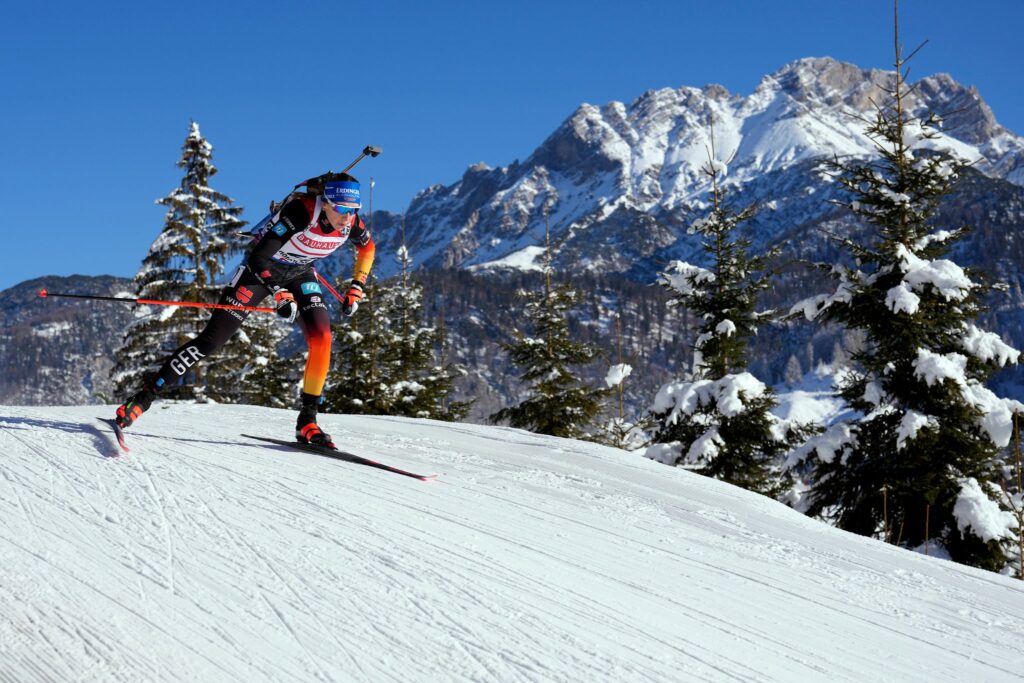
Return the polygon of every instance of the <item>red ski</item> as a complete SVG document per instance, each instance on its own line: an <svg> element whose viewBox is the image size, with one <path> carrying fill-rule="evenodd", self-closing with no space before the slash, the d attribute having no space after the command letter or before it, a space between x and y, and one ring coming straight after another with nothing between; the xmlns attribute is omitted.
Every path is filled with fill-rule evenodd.
<svg viewBox="0 0 1024 683"><path fill-rule="evenodd" d="M413 478L423 481L432 481L437 478L437 474L424 475L411 472L380 463L357 455L326 446L322 446L298 442L245 434L240 435L244 437L282 446L290 447L305 452L312 453L371 467Z"/></svg>

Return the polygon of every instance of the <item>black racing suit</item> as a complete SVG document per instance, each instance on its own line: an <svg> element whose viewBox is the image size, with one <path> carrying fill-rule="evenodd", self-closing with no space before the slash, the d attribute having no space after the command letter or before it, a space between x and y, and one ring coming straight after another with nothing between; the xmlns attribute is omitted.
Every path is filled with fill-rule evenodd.
<svg viewBox="0 0 1024 683"><path fill-rule="evenodd" d="M369 232L358 217L354 226L339 231L331 226L324 213L315 211L319 204L311 198L293 195L280 211L279 219L253 246L220 297L219 303L240 306L256 306L270 294L283 289L292 293L299 308L299 322L307 342L308 354L304 377L303 398L320 396L329 366L331 342L330 315L324 299L325 293L313 270L313 262L330 254L350 238L357 251L355 279L364 282L371 266L375 247ZM250 311L216 309L202 332L178 348L164 363L152 381L152 388L158 392L166 385L173 385L198 361L218 351L238 330Z"/></svg>

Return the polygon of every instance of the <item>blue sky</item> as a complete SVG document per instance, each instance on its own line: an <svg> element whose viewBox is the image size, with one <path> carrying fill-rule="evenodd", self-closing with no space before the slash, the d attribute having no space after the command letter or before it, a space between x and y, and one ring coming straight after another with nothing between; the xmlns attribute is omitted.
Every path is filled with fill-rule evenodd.
<svg viewBox="0 0 1024 683"><path fill-rule="evenodd" d="M162 225L163 209L153 203L180 182L176 161L192 118L214 146L219 172L212 184L246 208L245 219L257 221L269 202L309 175L345 166L366 143L382 146L385 154L358 167L360 179L376 178L375 207L401 211L424 186L457 181L467 166L481 160L495 166L526 158L581 102L631 101L647 89L720 83L734 93L749 94L762 76L800 57L827 55L865 67L892 67L892 4L887 0L660 1L514 2L261 2L57 2L6 2L0 12L0 62L5 104L0 109L4 251L0 257L0 289L46 274L133 274ZM907 48L930 41L911 64L913 79L941 71L978 88L1002 124L1024 134L1024 96L1020 74L1024 1L967 3L949 0L905 0L901 7L901 31Z"/></svg>

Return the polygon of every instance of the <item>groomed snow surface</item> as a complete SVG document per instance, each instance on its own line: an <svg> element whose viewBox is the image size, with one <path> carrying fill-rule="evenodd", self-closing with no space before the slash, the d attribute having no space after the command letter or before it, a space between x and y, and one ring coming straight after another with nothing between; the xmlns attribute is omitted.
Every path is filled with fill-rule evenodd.
<svg viewBox="0 0 1024 683"><path fill-rule="evenodd" d="M758 495L614 449L504 428L375 417L324 416L323 424L348 450L414 471L441 475L430 483L241 438L242 431L289 438L294 413L252 407L157 404L129 433L132 454L113 459L114 446L95 416L111 414L112 408L3 408L0 432L0 681L872 681L1019 681L1024 672L1024 583L834 530Z"/></svg>

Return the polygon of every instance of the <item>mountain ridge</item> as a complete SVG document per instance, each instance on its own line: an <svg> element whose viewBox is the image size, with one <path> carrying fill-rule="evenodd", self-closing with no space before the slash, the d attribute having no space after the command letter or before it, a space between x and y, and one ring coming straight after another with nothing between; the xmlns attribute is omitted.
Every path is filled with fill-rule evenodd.
<svg viewBox="0 0 1024 683"><path fill-rule="evenodd" d="M398 270L393 256L405 235L414 264L433 288L424 312L446 322L455 356L471 373L459 399L480 398L469 418L480 421L515 397L520 387L503 351L493 350L517 323L515 287L540 266L545 223L562 246L554 262L558 278L583 283L594 300L585 313L574 313L581 333L594 333L588 340L606 348L610 316L621 317L625 353L638 356L627 403L642 411L653 383L681 370L690 340L685 315L672 318L650 286L665 263L678 258L701 264L699 237L687 233L688 223L705 209L707 187L698 169L706 160L706 116L717 111L721 117L719 150L727 166L725 181L729 202L762 207L746 227L756 249L785 246L781 275L764 298L764 306L787 310L798 299L826 286L805 262L841 259L821 229L857 236L864 230L828 200L840 197L838 183L830 182L823 166L828 150L855 140L853 107L866 105L892 72L865 69L826 58L805 58L766 75L750 95L731 94L722 85L652 89L627 103L582 104L526 159L501 167L475 162L452 185L434 184L417 194L404 215L379 210L368 217L378 248L373 277L384 279ZM981 323L1018 348L1024 346L1024 202L1020 181L1022 139L1001 127L976 90L939 73L916 82L922 101L956 109L946 117L946 128L961 135L956 148L989 150L988 176L978 168L967 169L942 204L941 225L971 224L975 229L953 251L956 262L988 272L1010 286L986 301L993 308ZM95 306L95 321L82 312L79 347L71 349L75 380L68 382L58 375L64 356L59 344L34 349L46 370L33 371L20 355L9 354L1 368L14 380L0 387L0 400L7 403L95 402L110 396L107 386L92 379L119 343L117 319L131 310L111 303L118 311ZM751 344L751 370L768 383L781 382L794 358L805 373L832 359L842 331L765 326ZM346 281L351 275L350 249L318 266L324 277ZM1024 399L1024 369L1016 367L997 377L998 390ZM482 295L475 310L452 292L470 286ZM834 147L799 147L800 135L816 133ZM850 111L850 121L823 115L798 118L799 111ZM753 111L759 114L745 143L740 125ZM19 340L31 345L40 335L22 324ZM600 381L604 371L598 368L588 380ZM775 148L764 140L794 144ZM40 332L50 321L39 317Z"/></svg>
<svg viewBox="0 0 1024 683"><path fill-rule="evenodd" d="M829 58L803 58L764 76L749 96L733 94L717 84L648 90L630 103L582 104L524 161L496 167L479 162L469 166L461 178L451 185L435 184L416 194L404 213L407 244L422 266L452 268L506 267L512 254L537 244L547 222L556 240L601 223L620 208L635 209L666 225L676 241L685 240L683 226L686 215L704 204L710 183L701 171L711 147L710 123L713 118L716 158L727 163L724 186L742 195L743 186L768 173L790 171L818 158L872 155L874 147L864 133L864 117L896 75L892 72L865 69ZM912 83L908 100L916 114L928 109L946 115L942 147L978 163L975 167L987 174L1024 186L1024 139L1001 126L978 92L940 73ZM587 260L575 262L592 270L609 271L596 255L600 245L595 243ZM383 244L400 239L390 218L380 232ZM820 189L823 179L807 178L809 188ZM383 264L383 274L389 274L391 265Z"/></svg>

